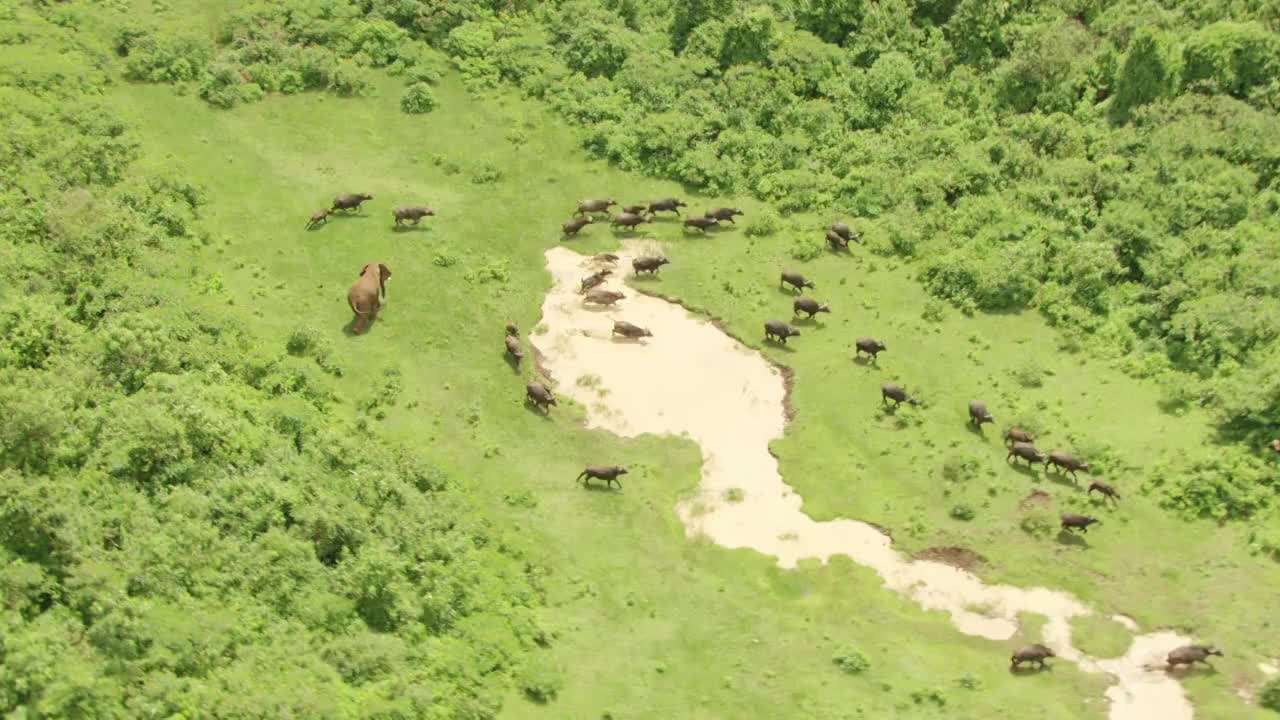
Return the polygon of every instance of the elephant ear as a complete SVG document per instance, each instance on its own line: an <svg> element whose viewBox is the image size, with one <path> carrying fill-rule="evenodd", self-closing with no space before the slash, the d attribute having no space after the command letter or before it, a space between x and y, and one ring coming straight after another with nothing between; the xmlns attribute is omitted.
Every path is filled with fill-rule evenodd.
<svg viewBox="0 0 1280 720"><path fill-rule="evenodd" d="M381 281L384 282L391 276L391 272L385 264L379 263L380 275Z"/></svg>
<svg viewBox="0 0 1280 720"><path fill-rule="evenodd" d="M359 277L363 277L367 272L367 271L370 266L369 264L365 264L367 265L363 266L359 274Z"/></svg>

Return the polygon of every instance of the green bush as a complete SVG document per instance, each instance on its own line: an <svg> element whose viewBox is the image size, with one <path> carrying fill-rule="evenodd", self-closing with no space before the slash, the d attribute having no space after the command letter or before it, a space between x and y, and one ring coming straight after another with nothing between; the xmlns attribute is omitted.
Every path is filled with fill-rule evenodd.
<svg viewBox="0 0 1280 720"><path fill-rule="evenodd" d="M772 235L782 228L782 221L778 214L770 208L763 208L754 214L744 231L746 235L753 237L763 237Z"/></svg>
<svg viewBox="0 0 1280 720"><path fill-rule="evenodd" d="M432 111L436 106L435 96L430 86L426 82L420 81L409 85L401 96L400 105L402 111L411 114L420 114Z"/></svg>
<svg viewBox="0 0 1280 720"><path fill-rule="evenodd" d="M835 665L843 671L850 674L861 674L870 668L870 662L862 653L852 648L845 648L833 656L832 660Z"/></svg>
<svg viewBox="0 0 1280 720"><path fill-rule="evenodd" d="M976 512L973 507L965 503L961 503L952 507L949 512L951 518L962 521L972 521L976 516Z"/></svg>
<svg viewBox="0 0 1280 720"><path fill-rule="evenodd" d="M1153 468L1146 484L1147 489L1158 492L1161 505L1188 517L1206 517L1221 521L1247 519L1272 506L1280 479L1268 462L1247 450L1234 447L1216 448L1212 455L1196 459L1162 463Z"/></svg>
<svg viewBox="0 0 1280 720"><path fill-rule="evenodd" d="M1058 526L1058 521L1050 511L1037 509L1032 509L1025 512L1019 524L1020 529L1029 535L1039 538L1048 537Z"/></svg>
<svg viewBox="0 0 1280 720"><path fill-rule="evenodd" d="M1263 686L1258 695L1258 702L1261 707L1280 713L1280 678L1273 678Z"/></svg>
<svg viewBox="0 0 1280 720"><path fill-rule="evenodd" d="M564 682L563 674L558 670L548 665L535 663L523 670L516 682L527 698L535 702L544 704L552 701L563 688Z"/></svg>
<svg viewBox="0 0 1280 720"><path fill-rule="evenodd" d="M789 251L789 255L795 260L804 261L814 260L822 255L824 251L824 243L809 237L797 237L792 240Z"/></svg>

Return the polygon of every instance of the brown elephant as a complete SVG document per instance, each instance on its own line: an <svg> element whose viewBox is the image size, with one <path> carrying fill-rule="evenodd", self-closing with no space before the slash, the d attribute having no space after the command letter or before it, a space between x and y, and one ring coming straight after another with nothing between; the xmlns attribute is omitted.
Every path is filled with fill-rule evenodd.
<svg viewBox="0 0 1280 720"><path fill-rule="evenodd" d="M360 276L350 289L348 295L349 304L355 315L352 328L356 334L363 333L377 313L385 296L385 282L391 276L391 272L386 265L380 262L370 262L362 268Z"/></svg>

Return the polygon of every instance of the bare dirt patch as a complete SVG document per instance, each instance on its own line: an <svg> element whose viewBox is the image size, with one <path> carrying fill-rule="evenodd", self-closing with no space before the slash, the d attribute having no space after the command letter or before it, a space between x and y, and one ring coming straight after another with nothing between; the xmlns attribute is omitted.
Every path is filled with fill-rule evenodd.
<svg viewBox="0 0 1280 720"><path fill-rule="evenodd" d="M917 560L924 560L938 562L969 571L978 570L987 561L983 556L969 549L957 546L940 546L927 548L917 552L912 557Z"/></svg>
<svg viewBox="0 0 1280 720"><path fill-rule="evenodd" d="M1023 510L1027 510L1046 507L1052 502L1052 495L1045 490L1035 489L1020 501L1019 508Z"/></svg>

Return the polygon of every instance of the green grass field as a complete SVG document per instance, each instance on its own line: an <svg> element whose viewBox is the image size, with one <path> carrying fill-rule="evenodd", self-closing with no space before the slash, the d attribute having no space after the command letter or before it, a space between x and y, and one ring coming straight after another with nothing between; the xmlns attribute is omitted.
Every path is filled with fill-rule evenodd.
<svg viewBox="0 0 1280 720"><path fill-rule="evenodd" d="M544 420L523 406L523 386L533 368L516 373L503 361L501 326L508 318L531 330L549 280L541 258L579 197L613 196L626 203L684 191L585 160L568 128L536 106L502 95L476 100L447 78L432 114L409 117L398 110L399 82L387 81L372 98L346 100L315 94L274 98L232 111L218 111L164 87L122 85L108 98L138 129L147 168L173 167L204 184L211 243L184 255L156 259L148 271L162 312L193 306L231 306L262 343L282 346L293 330L311 326L332 342L346 374L334 384L344 401L358 403L384 394L387 371L399 372L400 390L377 423L381 432L421 447L455 474L474 478L495 522L512 528L541 567L555 641L543 660L565 678L558 700L543 706L512 694L503 715L511 718L996 717L1033 705L1046 718L1104 717L1103 681L1060 661L1051 673L1013 677L1006 671L1009 646L962 636L942 617L880 588L874 574L845 561L781 572L765 557L688 541L672 508L698 480L698 451L690 442L650 436L630 441L582 429L583 409L566 405ZM1139 492L1140 471L1168 444L1195 445L1209 434L1203 417L1162 414L1155 388L1127 378L1104 363L1060 350L1056 334L1032 314L924 319L926 299L908 268L858 249L800 264L787 255L794 235L820 235L829 218L797 218L779 235L752 240L737 228L685 236L674 221L644 227L666 246L673 264L648 286L715 315L734 333L796 371L793 424L775 448L784 475L815 518L855 517L888 527L903 553L955 544L984 556L979 572L987 581L1067 589L1105 615L1124 612L1146 628L1175 627L1228 648L1217 674L1194 674L1186 683L1201 719L1263 717L1235 699L1232 683L1257 681L1253 660L1275 650L1256 629L1275 626L1264 588L1280 586L1280 567L1247 555L1233 530L1174 520ZM1041 448L1073 448L1104 458L1105 474L1125 497L1115 509L1089 499L1067 479L1006 467L999 431L1016 420L1042 429ZM835 308L784 349L763 346L759 327L766 318L790 316L790 296L776 287L782 267L798 268L818 283L812 294ZM390 265L389 301L371 333L350 337L345 291L369 259ZM1036 488L1051 493L1049 509L1097 513L1105 522L1080 540L1024 533L1020 503ZM571 480L584 463L606 459L639 467L623 493L585 492ZM342 191L374 194L364 212L304 233L307 216ZM889 415L881 409L878 385L902 381L925 404ZM430 203L438 214L413 230L392 231L391 206ZM875 366L852 361L852 340L861 334L878 336L890 346ZM998 420L982 434L967 428L965 406L970 398L984 399ZM618 242L606 226L596 225L573 244L597 252ZM848 675L831 659L851 647L871 661L867 671ZM750 219L760 206L739 198L691 198L691 210L722 203L742 205ZM475 183L486 168L500 168L500 181ZM950 517L961 503L974 510L969 522Z"/></svg>

